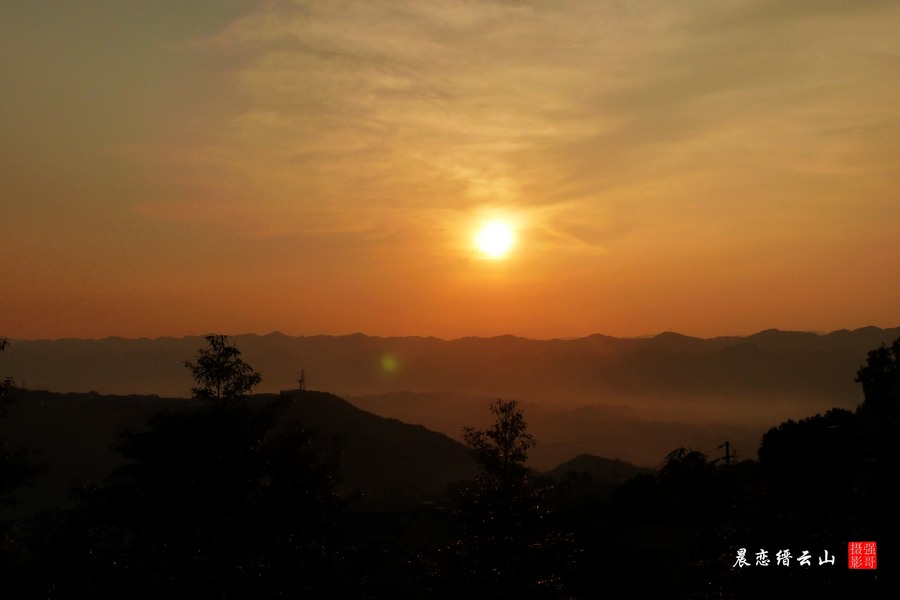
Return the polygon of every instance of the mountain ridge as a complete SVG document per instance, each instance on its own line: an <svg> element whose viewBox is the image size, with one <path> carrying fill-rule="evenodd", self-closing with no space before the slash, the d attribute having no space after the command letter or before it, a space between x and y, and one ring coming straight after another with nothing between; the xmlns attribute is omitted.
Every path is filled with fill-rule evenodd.
<svg viewBox="0 0 900 600"><path fill-rule="evenodd" d="M745 337L695 338L667 331L650 338L616 338L599 334L568 340L536 340L514 336L470 337L448 340L432 337L377 337L358 333L342 336L289 336L281 333L238 335L231 338L251 365L264 375L259 392L274 392L294 388L301 369L316 387L344 395L380 393L405 389L421 392L440 391L534 399L547 391L540 383L550 381L557 402L578 403L595 396L639 396L664 392L677 395L728 394L737 391L730 381L789 393L813 390L844 402L853 387L853 376L869 350L900 336L900 328L885 329L866 327L851 331L839 330L826 334L767 330ZM31 388L65 392L97 391L106 394L155 394L163 396L187 396L192 383L183 366L205 342L202 336L181 337L38 340L14 340L0 358L1 371ZM777 379L778 386L765 385Z"/></svg>
<svg viewBox="0 0 900 600"><path fill-rule="evenodd" d="M356 332L340 334L318 334L294 335L275 330L266 333L246 332L229 335L233 338L269 337L324 339L359 338L367 338L385 340L401 340L418 339L451 342L466 340L482 340L511 339L538 342L575 341L592 339L623 340L639 340L658 339L671 336L685 339L707 341L751 338L763 334L800 334L822 337L840 334L874 331L900 330L900 326L883 328L877 326L869 325L851 329L844 328L828 331L821 331L769 328L745 335L720 335L707 337L695 336L671 330L665 330L657 333L637 336L614 336L597 332L581 336L537 338L512 334L501 334L486 336L470 335L451 338L429 335L408 335L386 336ZM207 334L187 334L182 336L165 335L157 336L139 336L133 337L114 335L92 338L69 337L53 338L30 338L8 337L10 342L108 341L150 341L167 340L204 339Z"/></svg>
<svg viewBox="0 0 900 600"><path fill-rule="evenodd" d="M626 444L630 450L622 457L636 464L653 465L673 447L717 445L727 439L753 452L766 428L788 419L799 419L834 408L855 409L863 397L855 378L869 351L900 337L900 329L863 328L825 333L767 330L745 337L695 338L667 331L648 338L618 338L597 334L574 339L531 340L514 336L468 337L455 340L412 336L386 338L364 335L294 337L278 332L231 337L245 360L263 375L258 393L277 393L298 388L301 371L308 389L327 390L384 416L421 424L459 440L459 425L479 425L488 414L487 400L500 398L518 400L534 418L533 427L545 439L536 455L545 465L581 452L605 454ZM187 397L194 383L184 366L206 342L200 335L180 338L37 341L14 341L0 356L0 374L12 376L19 387L64 392ZM462 404L433 406L428 393L480 399ZM406 398L377 398L401 392L412 394Z"/></svg>

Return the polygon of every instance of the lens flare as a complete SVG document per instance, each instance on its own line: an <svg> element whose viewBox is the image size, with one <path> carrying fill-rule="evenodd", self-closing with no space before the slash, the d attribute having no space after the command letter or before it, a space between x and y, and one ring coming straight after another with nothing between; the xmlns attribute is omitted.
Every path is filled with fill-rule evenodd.
<svg viewBox="0 0 900 600"><path fill-rule="evenodd" d="M381 358L380 362L383 370L388 373L392 373L396 372L399 367L399 364L395 357L389 354L384 354Z"/></svg>

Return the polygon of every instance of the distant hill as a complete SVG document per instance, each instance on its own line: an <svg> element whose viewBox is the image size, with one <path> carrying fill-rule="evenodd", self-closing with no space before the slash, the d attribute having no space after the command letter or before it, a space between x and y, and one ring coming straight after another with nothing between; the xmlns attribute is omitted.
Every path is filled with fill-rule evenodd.
<svg viewBox="0 0 900 600"><path fill-rule="evenodd" d="M589 474L595 484L617 485L640 474L649 473L650 470L636 466L624 461L585 454L582 454L554 468L548 474L559 480L571 475L581 476L585 474Z"/></svg>
<svg viewBox="0 0 900 600"><path fill-rule="evenodd" d="M285 419L299 419L307 426L338 437L343 451L341 469L345 491L363 491L362 508L406 508L445 492L449 483L472 477L478 470L466 447L442 434L368 413L331 394L293 391L287 394L293 401L284 414ZM19 492L23 511L65 504L71 482L96 483L122 462L121 456L110 449L120 432L126 429L139 430L153 413L196 408L198 404L189 400L141 396L104 396L97 394L65 394L19 390L7 419L0 421L0 433L12 447L25 447L37 453L48 469L37 478L34 487ZM252 397L253 404L276 399L273 394Z"/></svg>
<svg viewBox="0 0 900 600"><path fill-rule="evenodd" d="M671 407L654 410L620 405L590 405L575 407L559 407L550 403L520 402L529 430L535 437L537 444L530 452L530 463L537 469L548 470L580 454L587 454L619 458L645 467L657 467L671 450L680 447L688 447L708 453L711 459L719 457L720 447L726 439L736 448L740 458L755 458L762 435L780 421L752 416L759 408L750 402L738 402L728 408L736 420L729 420L715 407L709 407L710 416L699 415L702 404L683 401ZM347 400L362 409L381 416L396 418L407 423L417 423L461 442L463 427L487 428L491 420L489 406L495 398L463 395L446 392L418 393L406 391L364 396L348 396Z"/></svg>
<svg viewBox="0 0 900 600"><path fill-rule="evenodd" d="M568 406L664 398L807 398L847 407L862 398L853 380L868 351L900 336L900 329L867 328L821 334L769 330L748 337L694 338L667 332L651 338L616 338L598 335L568 340L534 340L508 336L446 340L428 337L381 338L363 335L294 337L276 333L265 335L239 335L232 338L248 362L263 374L261 393L295 388L302 368L309 388L330 390L342 397L402 391L439 392L510 398ZM192 383L183 361L191 360L206 342L200 337L185 338L74 340L14 340L0 358L0 373L12 375L20 385L34 389L115 394L154 394L173 397L188 396Z"/></svg>
<svg viewBox="0 0 900 600"><path fill-rule="evenodd" d="M342 473L347 491L362 490L366 506L412 506L426 498L443 494L450 483L474 477L477 471L477 464L472 460L469 448L442 434L430 430L421 425L408 424L392 418L383 418L360 409L334 395L322 392L294 390L284 394L293 401L284 418L297 418L325 433L337 436L343 450ZM266 396L258 396L256 401L264 401Z"/></svg>

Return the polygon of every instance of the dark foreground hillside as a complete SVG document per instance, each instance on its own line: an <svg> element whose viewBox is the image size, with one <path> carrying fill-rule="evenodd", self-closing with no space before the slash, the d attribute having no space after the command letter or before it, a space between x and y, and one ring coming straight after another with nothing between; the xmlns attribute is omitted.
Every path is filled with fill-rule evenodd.
<svg viewBox="0 0 900 600"><path fill-rule="evenodd" d="M252 396L246 402L120 398L11 391L19 398L3 421L4 457L23 457L7 450L41 443L47 471L34 476L36 487L63 464L95 476L93 484L76 486L67 504L54 509L5 514L1 522L0 582L5 598L156 598L168 595L231 598L592 598L620 589L639 597L742 599L816 597L896 598L900 532L896 488L900 426L900 340L872 351L856 375L866 400L854 410L839 408L772 426L760 441L756 460L714 457L690 448L674 448L653 472L594 457L579 457L551 474L539 475L526 466L533 439L515 402L492 404L495 422L464 432L468 448L427 430L370 415L329 394L310 392ZM124 426L130 429L109 452L107 435Z"/></svg>
<svg viewBox="0 0 900 600"><path fill-rule="evenodd" d="M385 419L358 409L334 395L312 391L293 391L282 394L287 401L282 419L295 420L334 438L341 450L341 488L349 495L359 492L358 507L405 509L442 494L449 483L471 477L476 468L464 446L439 433L392 419ZM125 459L112 448L123 430L141 431L153 414L195 410L202 404L198 401L147 396L104 396L97 394L64 394L40 391L17 390L15 403L9 409L9 419L0 421L0 431L11 446L29 448L46 467L32 487L20 490L17 514L66 504L72 483L98 484L113 468L121 465ZM261 394L250 398L251 405L261 406L279 399L279 395Z"/></svg>

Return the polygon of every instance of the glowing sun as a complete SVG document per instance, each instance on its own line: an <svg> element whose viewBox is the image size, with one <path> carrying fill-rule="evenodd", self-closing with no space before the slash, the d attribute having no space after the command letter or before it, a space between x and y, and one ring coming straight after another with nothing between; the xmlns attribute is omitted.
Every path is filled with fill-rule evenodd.
<svg viewBox="0 0 900 600"><path fill-rule="evenodd" d="M508 224L501 222L490 222L483 227L478 233L475 239L475 243L479 250L485 255L490 258L500 258L506 255L512 247L514 243L514 237L512 228Z"/></svg>

